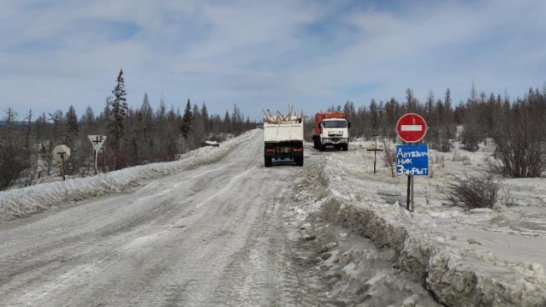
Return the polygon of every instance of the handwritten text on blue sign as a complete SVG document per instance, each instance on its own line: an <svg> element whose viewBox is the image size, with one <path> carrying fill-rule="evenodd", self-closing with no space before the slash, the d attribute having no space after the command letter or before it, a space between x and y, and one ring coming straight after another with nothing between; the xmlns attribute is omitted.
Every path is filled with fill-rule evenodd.
<svg viewBox="0 0 546 307"><path fill-rule="evenodd" d="M402 174L416 176L428 176L428 149L427 145L423 144L416 145L396 145L397 161L397 173Z"/></svg>

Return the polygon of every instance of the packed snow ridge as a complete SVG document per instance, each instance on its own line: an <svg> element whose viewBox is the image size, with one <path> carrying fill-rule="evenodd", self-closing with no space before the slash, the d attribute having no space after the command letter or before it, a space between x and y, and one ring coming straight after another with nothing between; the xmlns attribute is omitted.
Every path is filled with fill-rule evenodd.
<svg viewBox="0 0 546 307"><path fill-rule="evenodd" d="M254 138L259 134L259 130L253 130L225 142L219 147L203 147L183 155L179 161L157 163L133 167L85 178L71 179L66 181L40 184L26 188L16 189L0 192L0 220L5 220L32 215L53 206L60 205L64 203L92 198L113 192L120 192L144 184L150 180L207 164L213 163L220 160L240 144Z"/></svg>

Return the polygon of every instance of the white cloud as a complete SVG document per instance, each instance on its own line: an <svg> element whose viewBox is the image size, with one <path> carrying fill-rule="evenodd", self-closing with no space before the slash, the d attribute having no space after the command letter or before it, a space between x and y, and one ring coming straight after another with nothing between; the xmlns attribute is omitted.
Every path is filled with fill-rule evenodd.
<svg viewBox="0 0 546 307"><path fill-rule="evenodd" d="M148 92L155 103L164 95L168 104L182 105L189 96L196 103L206 102L212 112L222 113L237 102L246 114L259 117L261 108L283 109L291 103L309 113L350 100L366 105L372 97L381 100L394 96L402 100L406 88L412 88L423 100L430 89L439 97L450 86L456 100L466 98L473 80L480 90L502 93L506 90L513 96L522 95L529 86L540 87L546 81L543 73L546 66L546 42L541 38L546 36L546 3L538 0L514 1L507 0L470 2L463 1L429 2L408 1L391 8L353 6L351 2L301 1L130 1L4 1L0 13L0 34L0 107L15 106L21 114L31 107L39 112L66 109L73 103L80 113L90 104L98 113L112 88L118 69L124 67L130 104L139 106L144 92Z"/></svg>

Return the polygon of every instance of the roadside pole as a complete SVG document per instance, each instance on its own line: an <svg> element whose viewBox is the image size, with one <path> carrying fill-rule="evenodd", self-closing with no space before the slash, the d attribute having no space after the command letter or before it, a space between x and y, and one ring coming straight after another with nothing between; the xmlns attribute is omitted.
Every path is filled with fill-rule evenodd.
<svg viewBox="0 0 546 307"><path fill-rule="evenodd" d="M63 179L64 182L66 180L65 175L64 157L64 153L59 153L61 162L61 175Z"/></svg>
<svg viewBox="0 0 546 307"><path fill-rule="evenodd" d="M61 169L61 175L64 181L66 180L65 171L65 164L64 162L70 158L71 151L70 148L65 145L58 145L53 149L52 154L53 158L59 163L60 163Z"/></svg>
<svg viewBox="0 0 546 307"><path fill-rule="evenodd" d="M378 135L376 134L372 136L376 137L375 138L375 144L373 148L368 148L367 151L369 152L373 151L374 153L374 162L373 171L375 175L376 173L377 155L378 150L379 151L383 151L383 149L379 148L378 149L377 139Z"/></svg>
<svg viewBox="0 0 546 307"><path fill-rule="evenodd" d="M408 172L407 177L408 175L407 194L407 200L406 207L408 211L413 211L414 203L414 177L411 172ZM409 146L414 145L412 144L406 144Z"/></svg>
<svg viewBox="0 0 546 307"><path fill-rule="evenodd" d="M397 169L397 173L408 175L407 186L406 208L410 211L414 211L414 176L428 176L428 147L424 144L418 144L425 136L427 129L427 125L423 117L415 113L408 113L400 117L396 125L396 130L399 138L403 140L405 144L396 145Z"/></svg>
<svg viewBox="0 0 546 307"><path fill-rule="evenodd" d="M407 197L406 206L407 210L411 211L410 205L411 203L411 199L412 189L410 188L411 186L412 180L412 176L408 174L407 177Z"/></svg>
<svg viewBox="0 0 546 307"><path fill-rule="evenodd" d="M95 175L99 174L98 173L98 151L95 149L94 148L95 158L94 165Z"/></svg>
<svg viewBox="0 0 546 307"><path fill-rule="evenodd" d="M410 209L407 210L412 211L413 211L414 208L415 210L415 203L413 201L413 197L415 194L413 192L413 187L415 183L415 178L412 177L414 176L410 176L411 178L411 194Z"/></svg>

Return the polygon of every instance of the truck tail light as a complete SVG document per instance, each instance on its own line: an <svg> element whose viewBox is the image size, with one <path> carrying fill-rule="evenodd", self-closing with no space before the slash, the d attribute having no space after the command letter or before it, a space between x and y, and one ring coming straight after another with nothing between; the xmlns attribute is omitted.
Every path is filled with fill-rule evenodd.
<svg viewBox="0 0 546 307"><path fill-rule="evenodd" d="M267 148L266 151L268 153L273 153L276 151L272 148Z"/></svg>
<svg viewBox="0 0 546 307"><path fill-rule="evenodd" d="M293 148L293 152L303 152L303 148Z"/></svg>

